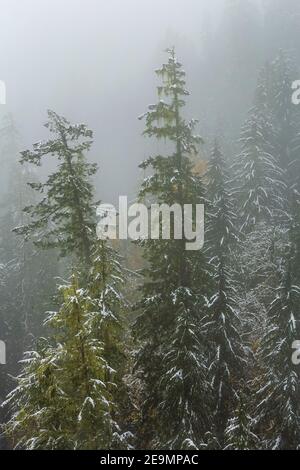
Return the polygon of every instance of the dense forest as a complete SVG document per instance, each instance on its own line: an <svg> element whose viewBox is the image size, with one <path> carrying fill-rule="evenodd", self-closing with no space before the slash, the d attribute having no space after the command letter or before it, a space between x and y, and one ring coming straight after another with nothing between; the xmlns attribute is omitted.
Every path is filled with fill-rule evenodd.
<svg viewBox="0 0 300 470"><path fill-rule="evenodd" d="M142 136L142 150L134 184L128 176L128 196L149 208L152 203L169 206L205 205L204 246L198 250L186 250L186 238L175 237L175 219L170 239L141 237L136 240L110 240L97 236L99 202L107 202L108 193L102 194L99 173L107 178L100 153L93 153L96 131L101 138L101 125L92 129L55 109L44 110L45 121L40 123L40 140L23 147L24 138L12 113L4 111L0 128L0 339L6 346L6 364L0 364L0 448L35 450L165 449L176 450L300 450L300 361L294 359L300 340L300 109L293 98L293 83L300 79L300 51L299 47L300 5L296 0L249 1L224 1L215 25L204 13L196 46L176 33L169 33L157 58L157 69L147 79L145 96L137 89L138 103L144 103L144 114L134 116L130 106L120 112L126 129L134 119ZM126 173L133 144L118 143L123 158L116 173ZM104 142L122 139L116 126L112 137L103 136ZM193 228L196 223L194 211L191 216ZM103 115L108 111L98 103ZM123 195L117 186L114 194ZM149 95L154 103L147 105Z"/></svg>

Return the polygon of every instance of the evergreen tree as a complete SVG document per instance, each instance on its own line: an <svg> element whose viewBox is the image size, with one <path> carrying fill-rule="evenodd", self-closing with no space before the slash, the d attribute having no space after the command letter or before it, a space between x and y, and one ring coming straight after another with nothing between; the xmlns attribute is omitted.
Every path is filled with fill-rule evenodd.
<svg viewBox="0 0 300 470"><path fill-rule="evenodd" d="M226 441L225 450L252 450L256 448L260 445L259 437L255 434L253 430L254 426L254 421L248 414L246 405L247 397L242 391L238 400L238 405L233 418L230 419L228 425L226 429L225 434Z"/></svg>
<svg viewBox="0 0 300 470"><path fill-rule="evenodd" d="M296 65L286 52L281 51L273 63L274 75L274 113L278 130L278 153L280 156L280 163L285 172L287 190L286 192L288 220L284 228L289 230L291 246L292 275L298 285L300 282L300 272L299 268L300 254L300 240L299 236L300 214L300 180L299 151L300 147L299 142L300 111L299 106L295 106L291 99L291 88L294 77L298 75Z"/></svg>
<svg viewBox="0 0 300 470"><path fill-rule="evenodd" d="M131 442L133 437L127 431L132 410L132 405L129 395L129 387L124 378L129 373L128 366L129 346L125 346L131 341L128 331L128 319L125 315L127 314L129 305L124 295L125 284L128 280L119 255L111 246L108 241L100 241L96 244L88 287L88 291L94 313L94 335L103 343L103 357L110 366L105 372L105 379L110 393L114 403L118 404L113 411L113 415L122 432L119 437L122 436L117 443L115 439L115 445L123 446L128 444L126 439Z"/></svg>
<svg viewBox="0 0 300 470"><path fill-rule="evenodd" d="M266 152L265 147L267 145L263 131L261 127L261 121L254 116L250 116L243 129L241 139L242 151L236 160L234 167L236 182L236 198L239 203L239 209L242 225L242 231L247 233L260 223L273 223L275 218L279 216L285 208L285 201L284 197L286 189L283 179L283 174L277 162L276 157Z"/></svg>
<svg viewBox="0 0 300 470"><path fill-rule="evenodd" d="M26 207L25 212L31 216L31 222L17 228L16 232L27 237L33 236L35 245L44 248L58 248L62 256L73 254L88 268L91 264L91 252L96 230L95 225L93 203L93 189L90 180L97 170L97 165L88 163L83 153L91 148L92 140L92 133L84 124L72 125L64 118L59 116L52 111L48 111L49 122L44 126L55 136L48 141L34 144L33 149L22 152L21 163L29 163L37 166L41 166L43 158L48 155L53 156L58 160L58 168L50 175L45 183L29 183L32 189L41 194L42 198L37 204Z"/></svg>
<svg viewBox="0 0 300 470"><path fill-rule="evenodd" d="M24 369L18 380L18 387L9 394L7 404L12 405L13 415L6 428L7 435L13 437L16 448L35 449L111 449L114 439L118 437L119 429L112 416L115 404L111 400L110 389L115 386L113 382L113 370L104 357L104 343L95 336L95 318L93 301L85 290L79 288L77 280L74 276L71 284L61 288L64 301L59 312L50 313L45 324L55 330L54 345L48 342L42 344L39 352L28 352L24 361ZM98 311L99 316L105 317L106 312Z"/></svg>
<svg viewBox="0 0 300 470"><path fill-rule="evenodd" d="M235 290L235 283L232 272L233 261L232 259L235 246L238 240L236 218L232 196L229 189L229 179L223 156L216 141L213 149L207 172L208 192L212 211L207 238L212 258L211 263L214 269L214 285L215 291L209 302L209 343L211 349L209 367L211 378L214 399L213 408L213 419L217 440L222 448L224 444L224 435L228 420L238 393L237 386L239 378L243 375L243 369L245 365L244 351L238 329L239 325L238 308Z"/></svg>
<svg viewBox="0 0 300 470"><path fill-rule="evenodd" d="M169 240L146 240L141 242L148 265L144 272L145 278L139 316L134 327L141 345L137 358L137 367L143 378L145 399L142 408L142 440L140 445L158 448L175 449L199 448L203 442L203 437L208 428L209 416L209 385L208 385L202 322L204 317L204 295L208 290L207 272L204 254L200 251L186 251L184 237L180 240L175 239L174 229ZM184 204L200 204L204 202L204 191L201 178L193 173L189 156L201 139L193 135L195 121L186 122L182 116L182 109L185 103L184 98L189 95L185 88L185 74L173 50L168 50L169 60L156 73L162 80L162 85L158 88L160 99L157 104L151 105L146 115L146 126L145 135L166 140L176 148L171 155L151 157L141 164L141 169L152 170L152 174L144 180L140 194L141 198L149 197L151 201L161 204L178 204L182 209Z"/></svg>
<svg viewBox="0 0 300 470"><path fill-rule="evenodd" d="M253 106L243 127L240 141L242 148L241 154L237 157L233 168L235 175L236 193L242 225L242 230L247 233L256 229L261 223L274 225L276 222L287 223L288 195L287 191L288 185L286 174L289 158L291 142L293 138L296 119L291 99L291 84L290 77L291 71L288 66L283 53L274 62L266 64L261 70L256 88Z"/></svg>
<svg viewBox="0 0 300 470"><path fill-rule="evenodd" d="M264 149L268 155L270 154L276 158L277 163L279 159L278 142L278 127L276 122L274 104L275 87L274 78L274 67L273 63L266 62L266 63L260 70L255 91L253 106L249 112L249 116L254 121L259 123L260 132L257 136L260 147Z"/></svg>
<svg viewBox="0 0 300 470"><path fill-rule="evenodd" d="M26 165L21 169L17 162L18 154L18 149L20 145L18 132L10 115L4 121L4 125L0 134L1 157L7 165L7 175L0 207L0 263L1 267L0 280L0 316L3 327L1 331L2 339L6 339L7 349L7 363L3 368L5 372L5 379L1 380L0 395L5 397L11 383L10 377L19 373L19 362L25 349L29 347L35 339L41 332L42 319L40 313L48 307L55 289L53 277L58 274L58 267L52 253L39 253L31 243L25 243L24 237L17 237L11 232L15 226L28 222L28 218L22 211L24 205L34 203L35 199L33 194L26 184L29 178L34 177ZM38 274L33 277L33 272Z"/></svg>
<svg viewBox="0 0 300 470"><path fill-rule="evenodd" d="M289 194L290 226L291 257L292 264L291 268L296 285L300 285L300 132L293 146L293 158L289 166Z"/></svg>
<svg viewBox="0 0 300 470"><path fill-rule="evenodd" d="M292 245L292 266L293 274L295 277L297 284L300 285L300 201L298 189L295 188L297 183L292 188L293 192L291 202L291 212L292 214L290 228L290 233L291 231L290 237ZM299 188L300 186L296 186Z"/></svg>
<svg viewBox="0 0 300 470"><path fill-rule="evenodd" d="M299 367L293 364L291 354L293 342L299 339L299 302L300 290L299 285L295 285L292 273L292 258L289 252L281 268L281 282L276 292L275 298L270 305L268 315L268 326L267 331L262 341L260 353L261 362L265 370L262 380L263 385L258 394L259 405L258 410L258 420L265 431L266 446L273 449L299 449L300 428L299 387Z"/></svg>
<svg viewBox="0 0 300 470"><path fill-rule="evenodd" d="M232 193L230 175L223 155L217 140L216 140L213 147L206 175L208 190L208 196L210 207L210 220L208 234L208 239L209 249L211 256L220 256L224 253L227 257L239 240L239 233L233 197Z"/></svg>
<svg viewBox="0 0 300 470"><path fill-rule="evenodd" d="M272 101L273 113L275 120L275 125L277 129L277 142L278 160L282 169L287 171L292 160L293 160L295 139L299 131L300 118L299 107L295 106L291 99L292 89L292 83L298 75L297 68L294 62L285 51L281 50L275 59L272 64L273 76L273 82L272 89L273 97Z"/></svg>
<svg viewBox="0 0 300 470"><path fill-rule="evenodd" d="M14 414L7 427L7 434L14 437L17 446L28 448L127 448L130 435L126 432L128 416L131 411L127 387L124 381L127 358L122 344L125 340L123 315L126 303L121 290L123 282L123 271L115 253L106 242L95 243L96 231L92 204L93 190L90 180L97 167L84 162L83 151L90 147L92 134L82 125L73 127L63 118L49 111L50 122L46 125L58 137L43 144L35 144L33 152L23 152L22 163L28 168L28 163L41 164L42 157L47 154L56 155L59 163L58 170L48 177L46 184L30 183L30 187L47 196L37 204L33 203L24 210L21 226L15 231L29 242L33 238L37 248L59 248L61 255L75 255L81 269L82 264L87 268L85 278L80 281L86 287L80 289L75 277L71 285L63 288L64 302L59 311L50 315L45 324L52 340L40 346L37 352L27 353L23 372L18 379L19 385L9 396L8 401ZM38 257L46 258L46 252L35 249ZM39 389L49 400L38 400ZM82 383L78 392L71 386ZM43 289L40 285L37 292L43 295ZM23 244L27 249L32 243ZM59 413L63 406L65 414ZM31 297L26 293L26 301ZM46 380L49 372L50 380ZM40 418L35 422L36 415Z"/></svg>
<svg viewBox="0 0 300 470"><path fill-rule="evenodd" d="M278 110L275 105L278 99L278 89L274 62L265 64L260 73L255 93L254 104L249 113L249 117L244 127L241 141L243 146L242 153L237 159L233 168L235 172L236 198L242 225L243 237L238 251L239 265L239 275L243 289L239 292L241 312L243 318L247 323L248 337L254 346L264 332L267 308L272 296L272 288L276 285L278 276L276 265L286 242L286 226L289 221L288 192L286 169L281 166L280 157L280 148L281 130L278 118Z"/></svg>

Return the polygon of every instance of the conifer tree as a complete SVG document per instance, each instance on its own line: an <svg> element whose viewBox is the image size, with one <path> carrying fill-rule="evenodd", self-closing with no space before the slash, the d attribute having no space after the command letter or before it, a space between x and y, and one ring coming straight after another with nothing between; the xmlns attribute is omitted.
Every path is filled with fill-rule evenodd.
<svg viewBox="0 0 300 470"><path fill-rule="evenodd" d="M292 249L292 268L293 274L298 285L300 285L300 183L299 172L296 171L299 166L299 161L294 161L296 162L292 162L292 166L295 170L295 175L297 175L294 179L294 183L291 187L291 210L290 233L290 237ZM298 175L298 181L296 180Z"/></svg>
<svg viewBox="0 0 300 470"><path fill-rule="evenodd" d="M7 435L13 437L16 448L35 449L92 449L112 448L114 441L119 441L119 428L113 418L115 404L112 402L110 389L115 386L113 382L113 370L104 357L104 344L95 334L95 318L93 301L86 290L80 288L74 275L71 284L60 289L64 300L59 312L50 312L45 324L55 331L52 343L47 341L41 346L39 351L26 353L24 370L18 379L18 387L8 395L7 404L12 406L13 414L6 428ZM97 313L104 319L106 312L102 310Z"/></svg>
<svg viewBox="0 0 300 470"><path fill-rule="evenodd" d="M266 334L262 340L260 352L261 363L265 371L262 381L263 385L258 394L259 405L258 410L258 421L265 430L266 447L273 449L299 449L300 430L299 383L299 367L292 363L292 344L299 339L299 309L300 287L294 283L292 264L292 253L287 253L281 268L281 282L275 293L275 297L270 305L268 313L268 326Z"/></svg>
<svg viewBox="0 0 300 470"><path fill-rule="evenodd" d="M254 116L250 116L243 129L241 138L242 150L241 154L237 158L234 167L236 182L236 200L239 201L239 211L241 219L242 231L247 232L252 231L259 223L271 223L285 210L285 198L286 188L283 178L283 173L274 155L267 153L266 148L267 144L263 130L261 126L262 121Z"/></svg>
<svg viewBox="0 0 300 470"><path fill-rule="evenodd" d="M260 131L257 137L260 148L264 149L266 153L271 155L276 158L277 164L279 161L278 138L278 127L276 121L274 105L275 86L274 79L274 67L273 63L266 62L266 63L260 70L255 91L253 105L248 114L253 121L258 123L258 126Z"/></svg>
<svg viewBox="0 0 300 470"><path fill-rule="evenodd" d="M288 229L290 238L291 248L291 264L292 276L298 285L300 282L300 272L299 268L300 256L300 240L299 236L300 216L300 164L299 143L300 109L291 101L291 88L294 77L298 75L297 68L294 62L290 57L288 53L284 51L280 51L273 63L274 75L274 96L273 105L276 125L278 129L278 152L280 159L280 163L285 172L285 177L287 189L286 194L288 219L283 229Z"/></svg>
<svg viewBox="0 0 300 470"><path fill-rule="evenodd" d="M291 251L291 261L292 263L291 268L296 285L300 285L300 132L296 138L293 147L293 158L288 168L289 176L288 180L289 182L289 206L290 220L289 220Z"/></svg>
<svg viewBox="0 0 300 470"><path fill-rule="evenodd" d="M243 127L240 141L242 148L242 153L237 157L233 167L235 174L236 193L242 225L242 230L246 233L257 229L258 224L273 225L279 221L286 224L288 208L288 183L286 172L288 166L291 144L293 140L296 117L295 109L292 109L291 92L291 74L290 63L282 52L275 61L266 64L261 70L256 88L253 106L250 110L249 115Z"/></svg>
<svg viewBox="0 0 300 470"><path fill-rule="evenodd" d="M27 237L32 236L36 245L43 248L58 248L62 256L73 254L88 268L91 264L92 247L96 231L93 204L93 188L90 180L97 170L97 165L88 163L84 154L91 147L93 134L84 124L72 125L64 118L59 116L54 111L48 111L49 120L45 126L53 134L53 138L47 141L34 144L33 149L22 152L21 162L41 166L43 158L47 156L55 157L58 162L58 168L50 175L45 183L29 183L32 189L40 193L41 199L37 204L26 207L25 212L31 216L31 222L17 228L16 232Z"/></svg>
<svg viewBox="0 0 300 470"><path fill-rule="evenodd" d="M298 75L296 65L290 56L288 52L281 50L275 59L271 64L266 87L266 95L268 95L268 108L272 123L272 128L274 131L272 140L274 152L282 170L286 187L285 191L282 191L285 201L285 213L281 225L282 238L284 238L284 233L289 229L294 262L294 271L299 273L299 224L299 176L300 172L299 163L299 136L300 114L299 106L295 106L291 99L291 88L294 77ZM282 243L286 243L283 239ZM299 274L297 278L299 282Z"/></svg>
<svg viewBox="0 0 300 470"><path fill-rule="evenodd" d="M227 166L218 141L216 140L213 147L206 175L208 187L208 196L210 207L210 221L208 233L209 245L209 249L211 256L219 256L224 253L227 257L239 240L239 232L232 191L230 187L231 183L229 171Z"/></svg>
<svg viewBox="0 0 300 470"><path fill-rule="evenodd" d="M245 322L245 332L253 345L261 334L271 293L270 291L277 281L276 260L283 241L281 226L287 222L287 189L284 171L279 164L278 141L279 133L274 106L274 93L275 88L273 64L266 64L261 70L255 94L254 104L250 111L249 116L243 128L241 137L242 153L237 157L233 166L234 178L234 191L242 234L242 238L237 255L240 261L238 268L241 289L239 289L239 302L241 309L241 316Z"/></svg>
<svg viewBox="0 0 300 470"><path fill-rule="evenodd" d="M209 320L209 343L211 350L210 354L209 365L213 394L213 421L217 439L220 446L224 446L224 434L230 414L233 410L238 392L237 387L238 382L243 373L245 362L243 345L239 333L240 321L238 315L238 310L234 277L232 272L233 262L232 258L238 239L237 218L234 212L234 206L229 187L229 178L224 159L216 141L213 149L206 176L208 183L208 192L211 210L211 214L207 238L214 274L214 293L209 302L208 316Z"/></svg>
<svg viewBox="0 0 300 470"><path fill-rule="evenodd" d="M292 83L298 75L296 66L287 52L281 50L275 59L272 64L273 78L272 90L273 96L272 102L275 125L277 129L277 142L278 160L282 169L287 170L293 158L294 145L295 139L299 131L300 116L299 107L295 106L291 97Z"/></svg>
<svg viewBox="0 0 300 470"><path fill-rule="evenodd" d="M248 413L246 404L248 400L246 395L241 391L238 400L238 404L233 418L230 419L227 427L225 431L225 450L252 450L260 447L260 442L259 437L255 434L254 429L254 421Z"/></svg>
<svg viewBox="0 0 300 470"><path fill-rule="evenodd" d="M14 227L28 222L28 216L22 212L24 205L32 204L36 201L32 192L27 186L28 178L35 178L26 165L21 168L17 161L20 137L11 116L7 116L3 121L3 126L0 132L0 147L3 166L6 161L7 178L0 187L3 191L0 208L0 299L0 316L3 327L1 334L7 345L7 363L4 367L5 371L5 380L1 381L0 394L3 398L8 391L11 378L19 373L19 362L25 349L29 347L41 331L42 320L41 311L49 307L49 303L55 290L54 276L57 275L57 263L53 253L39 253L31 243L25 243L23 236L18 237L12 233ZM39 273L33 277L32 272Z"/></svg>
<svg viewBox="0 0 300 470"><path fill-rule="evenodd" d="M148 265L144 272L145 278L139 316L134 327L141 345L137 358L137 369L141 373L144 383L144 402L142 408L142 437L140 445L165 449L196 449L200 447L208 427L209 415L208 401L209 397L202 323L204 316L204 295L208 290L207 270L203 251L186 251L184 235L180 241L174 238L174 231L170 240L144 240L142 244ZM184 204L202 204L204 200L204 191L201 178L193 173L189 157L201 139L193 134L196 121L186 122L182 115L185 99L189 94L185 88L185 73L177 60L174 49L170 49L168 61L156 73L162 80L162 85L158 87L160 99L158 103L150 106L146 115L146 136L163 139L175 148L173 153L167 156L161 155L151 157L141 164L141 168L152 172L144 181L140 193L140 198L148 198L158 204L178 205L182 208Z"/></svg>
<svg viewBox="0 0 300 470"><path fill-rule="evenodd" d="M63 118L49 111L50 120L47 125L57 138L44 144L35 144L33 152L23 152L22 162L27 166L29 162L40 166L42 157L47 154L56 155L59 163L58 170L49 176L45 184L30 183L31 187L46 197L24 210L34 219L15 230L28 240L34 239L37 248L59 248L61 255L75 255L79 272L70 285L63 287L62 292L64 300L58 312L51 314L45 324L51 340L34 352L26 353L25 366L18 380L19 386L9 394L8 403L14 413L7 427L7 435L12 435L17 446L28 448L74 449L128 448L130 435L126 432L130 410L127 387L124 381L127 357L122 343L125 341L124 320L123 316L126 304L122 291L124 279L120 261L108 242L96 242L96 228L93 212L93 189L89 178L96 172L96 166L86 163L82 152L90 147L92 134L83 125L72 126ZM38 400L40 388L49 401ZM47 382L48 364L51 365L51 380ZM86 267L84 280L81 269ZM65 413L59 413L62 406ZM35 422L33 417L41 417Z"/></svg>
<svg viewBox="0 0 300 470"><path fill-rule="evenodd" d="M94 316L93 328L95 337L103 343L103 356L110 367L106 369L105 378L110 393L114 403L118 404L113 411L113 415L121 430L123 430L122 437L115 445L124 446L127 438L132 442L132 437L127 431L129 424L129 416L132 410L132 405L129 396L129 387L124 378L128 372L128 359L129 349L126 345L130 340L128 329L128 319L126 315L129 306L125 296L125 283L128 279L123 266L121 256L112 248L109 241L97 241L93 255L93 262L89 279L88 290Z"/></svg>
<svg viewBox="0 0 300 470"><path fill-rule="evenodd" d="M235 194L244 237L238 251L240 278L244 285L243 292L240 292L240 304L242 308L242 315L247 321L249 334L254 344L263 333L267 309L272 296L272 289L278 281L277 262L286 243L286 230L290 222L290 216L287 171L281 164L282 125L287 118L278 119L280 107L284 111L285 107L283 101L280 105L279 97L287 96L287 82L284 86L285 92L279 92L277 67L274 61L265 65L260 72L254 99L254 104L249 113L249 117L244 127L241 140L242 146L242 153L237 158L233 167L235 174Z"/></svg>

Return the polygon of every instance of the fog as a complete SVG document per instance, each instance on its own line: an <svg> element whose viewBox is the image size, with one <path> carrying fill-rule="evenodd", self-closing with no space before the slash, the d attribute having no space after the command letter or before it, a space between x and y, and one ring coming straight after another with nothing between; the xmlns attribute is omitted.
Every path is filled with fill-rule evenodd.
<svg viewBox="0 0 300 470"><path fill-rule="evenodd" d="M145 156L145 143L141 135L144 125L136 119L155 98L155 76L153 72L164 57L163 50L176 42L177 54L183 62L188 73L188 87L196 94L195 88L201 79L200 60L202 56L206 35L212 33L221 18L225 0L201 1L147 0L112 0L108 2L101 0L23 0L1 0L0 37L1 79L5 81L7 89L7 104L0 109L2 115L12 112L21 136L21 145L27 147L47 135L42 126L46 119L46 109L52 109L66 116L70 121L87 123L94 131L95 141L91 157L99 163L101 172L99 186L101 198L110 198L120 194L134 194L138 175L137 165ZM202 108L199 102L191 107L195 117L201 118ZM216 82L216 87L222 80L221 75ZM212 89L207 92L214 94Z"/></svg>

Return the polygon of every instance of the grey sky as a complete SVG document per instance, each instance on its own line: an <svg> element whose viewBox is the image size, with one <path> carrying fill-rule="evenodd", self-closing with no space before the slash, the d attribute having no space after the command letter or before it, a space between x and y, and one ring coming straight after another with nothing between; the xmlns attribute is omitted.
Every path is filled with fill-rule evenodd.
<svg viewBox="0 0 300 470"><path fill-rule="evenodd" d="M92 155L100 164L102 175L100 193L106 195L128 192L128 188L135 190L133 185L137 175L136 164L143 159L143 141L140 135L144 126L136 118L155 97L155 78L153 71L163 59L162 51L176 34L179 56L182 44L188 44L196 54L201 54L201 36L204 24L208 27L209 16L214 23L219 18L222 5L228 0L6 0L0 0L0 54L1 58L0 77L7 85L7 107L1 109L2 114L10 110L14 115L26 146L46 135L41 126L46 117L46 109L51 108L73 121L86 122L95 132L95 144ZM190 58L182 57L188 71Z"/></svg>

